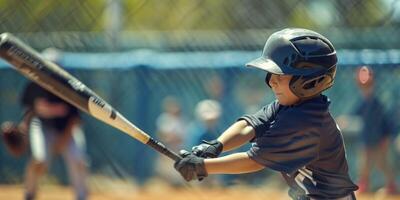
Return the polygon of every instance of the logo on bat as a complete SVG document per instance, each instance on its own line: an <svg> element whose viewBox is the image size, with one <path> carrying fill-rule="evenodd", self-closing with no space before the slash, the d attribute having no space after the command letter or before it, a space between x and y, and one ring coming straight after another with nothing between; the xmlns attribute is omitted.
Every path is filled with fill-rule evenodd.
<svg viewBox="0 0 400 200"><path fill-rule="evenodd" d="M71 86L73 89L81 91L85 91L84 90L86 86L83 83L76 79L71 79L69 80L68 81L68 82Z"/></svg>
<svg viewBox="0 0 400 200"><path fill-rule="evenodd" d="M26 53L22 50L17 47L19 46L11 46L9 50L7 52L11 55L13 55L23 60L23 62L27 62L34 66L36 68L40 70L41 69L44 67L42 63L39 62L34 58L30 55ZM15 65L17 68L21 67L21 65Z"/></svg>
<svg viewBox="0 0 400 200"><path fill-rule="evenodd" d="M90 96L89 101L89 112L93 114L95 116L103 120L107 119L115 120L117 117L117 113L110 105L106 104L103 100L99 98L94 96Z"/></svg>
<svg viewBox="0 0 400 200"><path fill-rule="evenodd" d="M105 104L106 105L101 99L94 97L90 97L91 101L102 108L104 108Z"/></svg>

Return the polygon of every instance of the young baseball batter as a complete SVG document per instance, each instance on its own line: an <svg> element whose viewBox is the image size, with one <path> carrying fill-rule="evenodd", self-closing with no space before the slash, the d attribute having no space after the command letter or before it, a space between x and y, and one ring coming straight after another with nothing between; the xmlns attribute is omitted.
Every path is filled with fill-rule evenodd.
<svg viewBox="0 0 400 200"><path fill-rule="evenodd" d="M247 67L255 67L266 72L266 84L272 89L277 99L254 114L241 117L215 140L211 141L205 141L192 149L192 153L182 152L183 159L175 163L174 168L188 181L195 179L201 179L211 174L237 174L257 171L268 168L281 172L284 178L290 187L289 194L293 199L333 199L348 200L355 199L354 192L358 188L352 181L349 176L343 140L340 130L329 112L329 99L320 93L333 85L337 61L336 52L329 40L316 32L304 29L284 29L271 35L266 43L261 57L248 63ZM248 141L252 142L252 147L246 152L232 154L217 158L222 151L228 151L239 147Z"/></svg>

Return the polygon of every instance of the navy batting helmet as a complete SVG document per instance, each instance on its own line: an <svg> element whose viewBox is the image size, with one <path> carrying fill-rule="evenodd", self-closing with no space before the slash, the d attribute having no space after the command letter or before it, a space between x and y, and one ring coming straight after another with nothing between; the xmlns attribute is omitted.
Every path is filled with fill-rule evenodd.
<svg viewBox="0 0 400 200"><path fill-rule="evenodd" d="M336 71L337 58L335 49L329 40L320 34L311 30L295 28L289 28L276 32L269 37L264 47L263 52L261 57L246 64L246 66L258 68L267 72L267 84L271 73L281 75L293 75L289 87L294 94L300 98L306 98L314 96L331 87L333 83Z"/></svg>

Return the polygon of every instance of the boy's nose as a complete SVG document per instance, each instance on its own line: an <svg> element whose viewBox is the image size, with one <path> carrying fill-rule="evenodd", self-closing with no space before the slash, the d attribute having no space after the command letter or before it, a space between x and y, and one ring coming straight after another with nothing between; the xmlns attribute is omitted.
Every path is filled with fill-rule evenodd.
<svg viewBox="0 0 400 200"><path fill-rule="evenodd" d="M270 87L276 87L277 85L276 75L271 75L271 77L269 79L269 83Z"/></svg>

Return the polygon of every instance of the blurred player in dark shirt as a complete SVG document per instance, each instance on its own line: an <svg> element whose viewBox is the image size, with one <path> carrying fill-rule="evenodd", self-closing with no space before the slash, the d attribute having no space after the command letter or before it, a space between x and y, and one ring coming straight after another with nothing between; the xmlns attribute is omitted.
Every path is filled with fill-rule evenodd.
<svg viewBox="0 0 400 200"><path fill-rule="evenodd" d="M70 177L71 184L73 185L77 199L82 200L87 198L86 173L85 142L84 136L81 127L81 121L77 109L34 83L29 83L26 88L22 96L22 103L26 111L26 115L24 122L29 133L31 158L26 168L25 187L25 200L35 199L37 195L38 185L39 179L48 168L52 158L55 155L60 155L64 158Z"/></svg>

